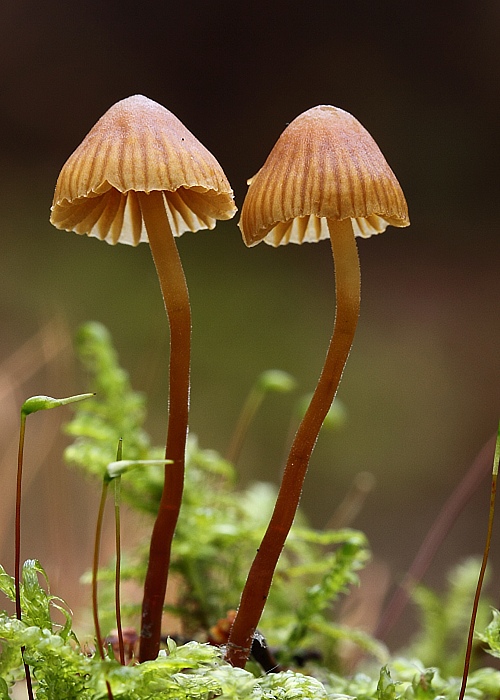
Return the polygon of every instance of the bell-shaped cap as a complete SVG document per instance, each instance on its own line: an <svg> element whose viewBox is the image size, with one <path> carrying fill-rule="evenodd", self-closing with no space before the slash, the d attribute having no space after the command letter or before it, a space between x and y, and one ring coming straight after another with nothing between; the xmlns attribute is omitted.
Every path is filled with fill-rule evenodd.
<svg viewBox="0 0 500 700"><path fill-rule="evenodd" d="M186 230L213 229L218 219L230 219L236 212L232 190L217 160L173 114L161 105L141 95L136 95L116 103L104 114L63 166L56 185L50 220L58 228L98 237L112 244L119 242L135 245L148 239L136 192L162 191L173 234L179 236Z"/></svg>
<svg viewBox="0 0 500 700"><path fill-rule="evenodd" d="M355 235L365 237L384 231L388 225L404 227L409 225L407 204L400 185L373 138L352 115L338 108L322 105L308 110L293 120L281 135L260 171L250 180L239 223L246 245L251 246L261 241L276 246L289 243L314 242L330 236L327 219L332 223L351 218Z"/></svg>

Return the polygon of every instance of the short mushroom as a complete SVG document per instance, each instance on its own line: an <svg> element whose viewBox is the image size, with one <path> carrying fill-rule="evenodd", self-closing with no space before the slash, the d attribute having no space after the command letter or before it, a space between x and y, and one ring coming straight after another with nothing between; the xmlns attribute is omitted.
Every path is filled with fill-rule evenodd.
<svg viewBox="0 0 500 700"><path fill-rule="evenodd" d="M153 529L143 602L140 661L156 658L160 646L161 619L167 582L171 543L182 499L187 430L190 377L191 315L187 286L174 238L188 230L213 229L218 219L230 219L236 211L231 188L217 160L172 113L157 103L141 95L136 95L116 103L104 114L64 165L57 181L50 220L58 228L98 237L112 244L122 242L136 246L142 241L149 241L170 325L169 412L166 453L173 464L166 465L164 487L158 515Z"/></svg>
<svg viewBox="0 0 500 700"><path fill-rule="evenodd" d="M295 436L286 465L272 517L249 573L229 639L226 656L233 665L243 667L247 659L253 636L264 607L276 565L295 515L310 457L325 417L334 399L353 340L359 314L360 292L360 271L355 236L367 237L384 231L388 225L404 227L409 225L407 205L400 185L372 137L351 114L331 106L321 105L304 112L287 127L278 140L260 171L252 178L241 212L240 228L246 245L252 246L262 241L274 246L330 238L335 268L336 298L336 315L333 333L322 372L309 406Z"/></svg>

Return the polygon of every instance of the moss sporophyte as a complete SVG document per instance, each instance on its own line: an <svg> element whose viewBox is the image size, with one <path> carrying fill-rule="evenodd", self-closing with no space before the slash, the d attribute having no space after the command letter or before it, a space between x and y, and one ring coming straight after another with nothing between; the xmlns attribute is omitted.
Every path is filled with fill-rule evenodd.
<svg viewBox="0 0 500 700"><path fill-rule="evenodd" d="M18 452L16 490L15 519L15 552L14 573L16 618L20 622L22 618L21 593L21 517L22 495L22 479L26 422L27 416L42 410L46 410L63 406L90 398L93 394L87 393L59 399L43 395L39 395L28 398L22 405L20 413L20 426ZM33 699L33 694L29 666L24 663L28 695Z"/></svg>

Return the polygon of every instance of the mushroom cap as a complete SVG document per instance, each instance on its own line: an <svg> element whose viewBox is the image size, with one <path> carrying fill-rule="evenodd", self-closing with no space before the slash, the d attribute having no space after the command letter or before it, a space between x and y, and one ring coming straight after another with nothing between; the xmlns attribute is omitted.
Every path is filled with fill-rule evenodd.
<svg viewBox="0 0 500 700"><path fill-rule="evenodd" d="M289 124L274 146L264 165L248 183L249 187L241 212L240 227L246 245L251 246L263 241L274 246L290 243L314 242L329 237L327 218L335 230L335 222L351 218L355 235L365 237L384 231L388 225L404 227L409 225L407 205L401 187L377 145L366 129L350 114L341 109L326 105L320 105L306 111Z"/></svg>
<svg viewBox="0 0 500 700"><path fill-rule="evenodd" d="M63 166L57 182L50 217L51 223L58 228L98 237L112 244L119 242L135 245L148 239L136 192L162 191L173 234L179 236L186 230L213 229L217 219L230 219L236 212L232 190L217 160L173 114L161 105L141 95L136 95L117 102L104 114Z"/></svg>

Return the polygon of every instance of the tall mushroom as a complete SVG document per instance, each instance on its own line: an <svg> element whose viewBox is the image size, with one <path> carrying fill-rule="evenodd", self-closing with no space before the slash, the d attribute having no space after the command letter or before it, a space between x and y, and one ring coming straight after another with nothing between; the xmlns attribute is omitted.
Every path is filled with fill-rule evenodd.
<svg viewBox="0 0 500 700"><path fill-rule="evenodd" d="M165 481L158 514L153 529L143 600L140 661L156 658L160 646L161 619L167 583L171 544L181 503L184 475L185 447L187 434L190 375L191 316L187 286L174 238L187 230L213 229L217 219L230 219L236 211L231 188L219 164L213 156L173 114L157 103L139 94L118 102L107 111L64 165L57 181L50 220L56 227L98 237L113 245L120 242L136 246L142 241L149 241L170 326L169 410L166 455L173 463L165 466Z"/></svg>
<svg viewBox="0 0 500 700"><path fill-rule="evenodd" d="M355 236L367 237L384 231L388 225L403 227L409 225L407 205L400 185L372 137L351 114L331 106L321 105L304 112L287 127L278 140L260 171L252 178L241 212L240 228L246 245L252 246L262 241L274 246L330 238L335 268L336 298L336 314L334 328L323 369L309 406L295 436L283 475L275 507L268 527L250 570L227 646L227 658L235 666L244 666L249 654L253 635L264 607L276 565L295 515L310 457L323 422L335 396L353 340L359 314L360 292L360 271Z"/></svg>

